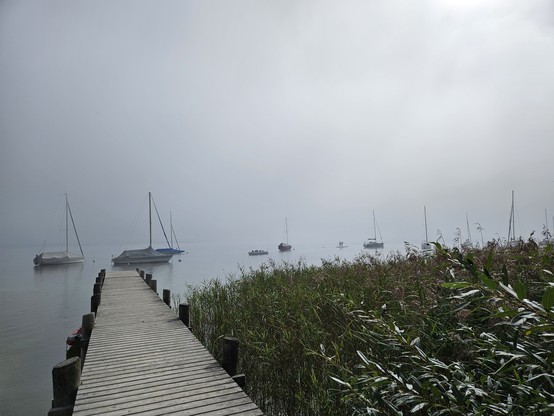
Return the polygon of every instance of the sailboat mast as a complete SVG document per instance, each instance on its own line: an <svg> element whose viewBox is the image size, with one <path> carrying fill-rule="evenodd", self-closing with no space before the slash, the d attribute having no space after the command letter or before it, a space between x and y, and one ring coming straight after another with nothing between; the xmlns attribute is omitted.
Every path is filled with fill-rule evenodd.
<svg viewBox="0 0 554 416"><path fill-rule="evenodd" d="M428 240L428 234L427 225L426 210L426 206L424 206L424 214L425 230L425 241L427 244Z"/></svg>
<svg viewBox="0 0 554 416"><path fill-rule="evenodd" d="M170 242L171 240L170 246L172 249L173 245L173 233L172 218L172 214L170 210Z"/></svg>
<svg viewBox="0 0 554 416"><path fill-rule="evenodd" d="M286 240L287 245L288 243L288 227L287 216L285 219L285 228Z"/></svg>
<svg viewBox="0 0 554 416"><path fill-rule="evenodd" d="M69 204L67 201L67 207L72 224L75 235L79 246L80 251L82 256L84 256L84 255L80 241L76 228L75 223L73 218L71 209Z"/></svg>
<svg viewBox="0 0 554 416"><path fill-rule="evenodd" d="M512 191L512 230L514 235L512 237L515 241L516 237L516 215L514 205L514 191Z"/></svg>
<svg viewBox="0 0 554 416"><path fill-rule="evenodd" d="M508 241L511 241L513 238L515 241L515 228L513 223L514 217L514 191L512 191L512 200L511 209L510 213L509 224Z"/></svg>
<svg viewBox="0 0 554 416"><path fill-rule="evenodd" d="M545 218L546 234L546 240L550 239L549 238L549 227L548 220L547 211L545 208Z"/></svg>
<svg viewBox="0 0 554 416"><path fill-rule="evenodd" d="M469 242L472 243L472 239L470 229L468 217L467 211L466 213L466 225L467 229L468 237Z"/></svg>
<svg viewBox="0 0 554 416"><path fill-rule="evenodd" d="M66 192L65 196L66 202L65 225L65 236L66 250L64 251L68 252L68 197Z"/></svg>
<svg viewBox="0 0 554 416"><path fill-rule="evenodd" d="M151 211L151 192L149 192L149 247L152 247L152 228Z"/></svg>
<svg viewBox="0 0 554 416"><path fill-rule="evenodd" d="M375 217L374 210L372 212L373 216L374 230L374 238L376 242L376 221Z"/></svg>

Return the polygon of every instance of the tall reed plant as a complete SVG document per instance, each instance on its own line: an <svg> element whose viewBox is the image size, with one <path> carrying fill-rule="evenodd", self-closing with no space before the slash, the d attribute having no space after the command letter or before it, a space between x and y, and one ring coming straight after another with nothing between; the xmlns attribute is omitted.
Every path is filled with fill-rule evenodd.
<svg viewBox="0 0 554 416"><path fill-rule="evenodd" d="M215 280L189 290L184 296L191 307L191 325L196 336L217 357L221 357L222 336L236 336L240 341L239 369L247 377L247 392L267 415L403 414L451 413L495 410L494 404L501 400L513 406L499 406L499 412L537 403L536 411L542 411L552 393L548 386L552 381L552 354L548 355L551 313L549 306L554 258L551 246L543 251L523 241L519 248L507 249L493 244L483 249L464 252L446 250L437 245L436 255L424 256L408 246L405 254L396 253L386 257L363 255L350 262L337 259L322 261L321 266L309 266L304 263L276 264L270 261L258 269L241 269L225 283ZM531 386L538 387L538 397L521 395ZM523 386L520 390L507 388L514 381ZM518 318L509 324L523 310L534 314ZM529 312L530 304L540 308ZM518 347L532 352L522 354Z"/></svg>

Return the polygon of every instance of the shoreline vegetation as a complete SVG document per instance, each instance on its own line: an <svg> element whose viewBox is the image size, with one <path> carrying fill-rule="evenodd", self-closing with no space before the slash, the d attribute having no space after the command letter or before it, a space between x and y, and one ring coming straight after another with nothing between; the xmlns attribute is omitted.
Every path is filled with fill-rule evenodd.
<svg viewBox="0 0 554 416"><path fill-rule="evenodd" d="M184 299L190 306L191 325L196 336L217 359L222 355L222 336L234 336L240 340L239 372L246 374L246 392L267 415L408 414L554 414L554 251L551 243L541 248L530 238L508 247L493 241L480 248L448 249L435 243L434 254L424 254L407 245L405 254L395 253L385 256L362 254L353 261L323 260L321 266L308 266L302 262L278 265L270 261L257 269L241 269L225 283L215 280L188 289Z"/></svg>

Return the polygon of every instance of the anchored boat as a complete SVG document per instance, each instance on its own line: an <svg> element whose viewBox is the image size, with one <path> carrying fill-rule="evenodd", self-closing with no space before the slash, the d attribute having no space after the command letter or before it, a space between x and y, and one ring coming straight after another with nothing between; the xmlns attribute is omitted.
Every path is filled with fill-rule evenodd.
<svg viewBox="0 0 554 416"><path fill-rule="evenodd" d="M65 251L57 252L42 252L36 255L33 261L36 266L80 263L84 262L84 256L80 241L77 232L68 200L67 194L65 194L66 205L65 203L66 210L65 215ZM70 252L68 247L69 237L69 219L71 219L72 226L80 249L81 255Z"/></svg>
<svg viewBox="0 0 554 416"><path fill-rule="evenodd" d="M152 248L152 226L151 211L152 199L150 191L149 194L149 247L142 249L125 250L118 256L113 258L112 261L114 265L116 265L146 263L160 263L167 262L172 258L173 254L161 253Z"/></svg>

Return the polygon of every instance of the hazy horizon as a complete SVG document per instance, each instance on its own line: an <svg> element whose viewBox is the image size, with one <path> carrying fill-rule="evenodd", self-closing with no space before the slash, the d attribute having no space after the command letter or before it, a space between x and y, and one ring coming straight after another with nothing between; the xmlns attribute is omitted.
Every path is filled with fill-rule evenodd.
<svg viewBox="0 0 554 416"><path fill-rule="evenodd" d="M385 243L407 241L418 245L424 238L423 206L427 207L429 240L436 240L438 228L450 244L458 227L466 239L466 212L474 241L481 241L475 223L482 225L484 239L507 238L512 189L515 193L516 233L526 239L533 230L540 240L546 210L551 231L554 212L554 183L552 159L554 152L554 3L546 0L504 1L421 0L416 2L349 0L153 2L137 1L63 3L48 1L0 1L0 160L1 188L0 245L41 245L44 239L58 241L64 213L64 195L67 191L82 244L148 242L147 193L151 191L167 229L171 210L177 236L182 246L192 242L279 242L283 237L284 218L288 218L290 242L347 242L360 244L373 233L373 209Z"/></svg>

